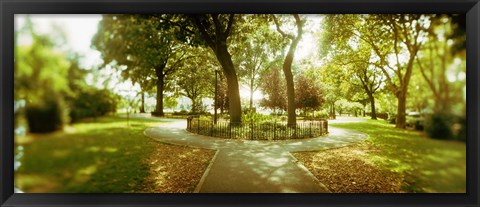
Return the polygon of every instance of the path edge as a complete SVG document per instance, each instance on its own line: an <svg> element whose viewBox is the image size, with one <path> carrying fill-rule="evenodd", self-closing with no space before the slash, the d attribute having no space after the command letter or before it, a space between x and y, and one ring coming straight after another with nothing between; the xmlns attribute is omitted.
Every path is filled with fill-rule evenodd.
<svg viewBox="0 0 480 207"><path fill-rule="evenodd" d="M205 171L204 172L199 182L193 192L194 193L199 193L212 167L216 159L218 154L219 154L220 150L216 150L216 152L212 159L211 159L209 164Z"/></svg>
<svg viewBox="0 0 480 207"><path fill-rule="evenodd" d="M327 187L321 182L319 181L317 177L304 166L291 152L287 151L289 155L293 160L293 161L300 169L304 171L313 178L318 185L326 191L322 193L331 193L331 190Z"/></svg>

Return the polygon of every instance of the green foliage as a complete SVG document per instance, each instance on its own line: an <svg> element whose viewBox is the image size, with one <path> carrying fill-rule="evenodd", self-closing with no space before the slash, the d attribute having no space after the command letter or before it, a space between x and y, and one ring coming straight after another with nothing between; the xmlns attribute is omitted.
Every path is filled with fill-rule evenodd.
<svg viewBox="0 0 480 207"><path fill-rule="evenodd" d="M265 74L270 69L281 61L282 44L282 40L276 31L269 29L269 23L260 15L241 15L242 24L237 23L238 29L243 33L232 36L233 41L231 45L234 64L235 63L241 82L248 87L251 93L255 91L259 88L262 82L261 76ZM251 94L250 99L251 104L249 110L253 107L253 95Z"/></svg>
<svg viewBox="0 0 480 207"><path fill-rule="evenodd" d="M171 114L176 115L187 115L188 113L188 111L184 110L180 110L182 111L175 111Z"/></svg>
<svg viewBox="0 0 480 207"><path fill-rule="evenodd" d="M183 62L181 67L177 72L177 77L175 81L176 85L179 86L178 93L188 98L192 101L192 105L191 112L196 113L202 111L202 104L201 99L207 97L213 97L215 85L215 73L214 69L217 68L215 62L214 58L209 51L204 48L195 48L190 52L196 56L190 57Z"/></svg>
<svg viewBox="0 0 480 207"><path fill-rule="evenodd" d="M314 118L327 119L329 118L329 113L327 111L323 111L323 110L321 111L315 111L313 114Z"/></svg>
<svg viewBox="0 0 480 207"><path fill-rule="evenodd" d="M318 109L322 106L324 102L323 91L320 85L312 78L308 77L305 75L300 75L296 77L295 87L296 107L298 109L303 109L305 114L308 111L313 111Z"/></svg>
<svg viewBox="0 0 480 207"><path fill-rule="evenodd" d="M32 133L46 133L62 129L64 121L63 112L63 107L60 100L54 97L47 97L39 103L31 103L27 105L26 110L26 116L28 123L29 131Z"/></svg>
<svg viewBox="0 0 480 207"><path fill-rule="evenodd" d="M466 117L459 117L457 120L457 124L453 126L456 126L456 129L453 131L456 133L456 137L455 138L460 141L466 142L467 136L467 121Z"/></svg>
<svg viewBox="0 0 480 207"><path fill-rule="evenodd" d="M340 114L345 113L354 114L355 112L356 111L363 110L363 106L360 103L356 102L351 102L345 99L340 99L342 100L337 101L335 105L337 110Z"/></svg>
<svg viewBox="0 0 480 207"><path fill-rule="evenodd" d="M116 112L117 107L120 97L114 94L107 90L102 90L94 88L90 88L88 89L83 89L73 101L72 99L70 115L72 122L76 122L84 118L96 117L103 116L111 112Z"/></svg>
<svg viewBox="0 0 480 207"><path fill-rule="evenodd" d="M103 66L109 65L121 71L124 79L131 79L133 83L139 83L142 91L147 92L156 87L157 91L157 103L155 111L160 115L163 115L163 100L162 95L165 90L171 90L169 82L172 78L173 73L178 69L184 57L186 45L177 40L174 32L171 28L169 22L164 19L170 17L170 15L131 15L104 15L102 20L99 25L99 29L92 40L92 46L102 54L102 58L104 62Z"/></svg>
<svg viewBox="0 0 480 207"><path fill-rule="evenodd" d="M442 113L436 113L427 117L425 121L425 130L429 137L437 139L450 139L454 138L454 135L452 131L452 126L454 122L455 121L453 116L448 114Z"/></svg>
<svg viewBox="0 0 480 207"><path fill-rule="evenodd" d="M457 27L453 17L446 15L437 15L431 18L431 28L428 34L428 40L418 54L416 64L417 69L414 74L422 81L417 81L415 86L416 92L422 92L418 95L422 104L435 112L450 113L461 115L465 106L465 96L461 91L465 89L466 80L465 76L466 72L466 63L464 53L453 45L462 44L462 38L457 38L451 35L455 34L463 36L466 30L455 31L452 29Z"/></svg>
<svg viewBox="0 0 480 207"><path fill-rule="evenodd" d="M15 47L14 97L16 101L22 100L26 102L26 115L31 132L48 132L61 129L64 121L63 104L63 99L65 95L71 92L68 82L67 75L70 64L63 51L59 50L48 35L38 34L33 26L31 20L27 17L25 26L16 32L16 38L24 37L32 40L31 45L21 45L18 41Z"/></svg>
<svg viewBox="0 0 480 207"><path fill-rule="evenodd" d="M276 68L272 68L262 79L262 83L260 87L265 96L261 101L260 104L263 107L271 109L275 111L278 109L282 110L286 110L287 105L286 94L286 85L285 81L280 72L280 69Z"/></svg>
<svg viewBox="0 0 480 207"><path fill-rule="evenodd" d="M259 123L269 121L271 121L273 117L265 115L253 112L244 112L242 116L242 121L243 119L244 123Z"/></svg>
<svg viewBox="0 0 480 207"><path fill-rule="evenodd" d="M164 97L164 105L166 108L170 108L172 109L176 108L176 107L178 104L177 97L173 95L171 96Z"/></svg>

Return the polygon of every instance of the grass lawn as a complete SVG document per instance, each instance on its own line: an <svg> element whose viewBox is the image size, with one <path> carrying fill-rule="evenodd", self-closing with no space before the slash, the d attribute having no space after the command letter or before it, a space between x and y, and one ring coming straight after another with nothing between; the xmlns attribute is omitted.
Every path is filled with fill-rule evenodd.
<svg viewBox="0 0 480 207"><path fill-rule="evenodd" d="M330 124L330 126L356 130L368 134L369 138L364 142L340 149L335 149L324 151L299 153L300 159L313 173L322 167L335 166L329 169L322 170L331 170L335 173L343 174L343 179L354 176L359 176L367 188L358 190L363 193L370 185L370 189L379 186L381 192L456 192L461 193L466 191L466 146L464 142L436 140L428 138L421 132L397 129L392 125L380 120L368 120L364 122ZM339 180L332 181L328 179L329 173L318 173L317 177L326 184L340 182ZM337 172L335 168L346 166L345 171L351 171L350 174L341 171ZM341 187L344 189L355 185L346 184ZM390 186L384 185L383 182L391 182ZM399 182L398 187L401 189L393 189L397 186L394 182ZM352 192L358 192L352 187ZM374 176L378 174L382 176Z"/></svg>
<svg viewBox="0 0 480 207"><path fill-rule="evenodd" d="M60 132L46 135L29 135L24 138L16 138L16 142L24 147L24 154L21 160L21 165L15 175L16 186L26 192L96 192L103 193L126 192L191 192L196 185L213 155L210 151L159 143L145 136L143 132L145 128L161 123L157 120L131 119L129 128L125 118L113 117L103 117L95 121L76 124L64 133ZM167 166L177 166L184 165L193 169L186 176L182 176L182 183L174 181L172 174L176 173L174 168ZM177 156L184 157L195 162L182 162ZM152 156L163 158L161 161ZM159 180L166 180L169 182L159 182Z"/></svg>

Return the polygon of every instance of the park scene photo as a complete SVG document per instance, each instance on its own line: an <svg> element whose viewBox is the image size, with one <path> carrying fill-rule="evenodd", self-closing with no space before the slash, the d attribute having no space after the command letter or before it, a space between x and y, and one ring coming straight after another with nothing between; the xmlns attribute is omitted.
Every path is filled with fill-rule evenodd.
<svg viewBox="0 0 480 207"><path fill-rule="evenodd" d="M15 166L14 181L16 193L466 193L466 51L465 16L452 14L160 14L91 14L85 15L15 14L14 102Z"/></svg>

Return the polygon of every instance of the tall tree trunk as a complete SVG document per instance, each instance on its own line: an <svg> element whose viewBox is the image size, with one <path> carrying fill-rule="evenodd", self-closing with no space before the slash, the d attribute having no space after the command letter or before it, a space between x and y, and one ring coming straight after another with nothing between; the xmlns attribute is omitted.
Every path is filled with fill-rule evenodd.
<svg viewBox="0 0 480 207"><path fill-rule="evenodd" d="M335 120L336 118L335 103L336 102L332 102L330 105L330 115L331 119Z"/></svg>
<svg viewBox="0 0 480 207"><path fill-rule="evenodd" d="M293 60L296 47L301 38L301 34L302 33L298 34L297 38L293 40L286 57L283 66L283 71L285 76L287 88L287 105L288 121L287 125L290 126L296 126L295 99L295 91L294 86L293 75L291 71L291 68Z"/></svg>
<svg viewBox="0 0 480 207"><path fill-rule="evenodd" d="M219 43L215 51L216 56L222 66L224 74L227 79L227 91L229 99L229 107L230 121L236 123L241 123L241 104L240 100L238 80L234 66L231 57L230 53L228 52L227 45Z"/></svg>
<svg viewBox="0 0 480 207"><path fill-rule="evenodd" d="M145 95L143 91L141 93L141 100L140 113L145 113Z"/></svg>
<svg viewBox="0 0 480 207"><path fill-rule="evenodd" d="M195 98L189 97L191 99L192 103L192 107L191 112L196 113L197 111L197 103Z"/></svg>
<svg viewBox="0 0 480 207"><path fill-rule="evenodd" d="M164 116L163 107L163 100L164 82L164 76L162 75L157 75L158 78L156 86L157 87L156 98L156 105L155 112L157 116Z"/></svg>
<svg viewBox="0 0 480 207"><path fill-rule="evenodd" d="M419 49L419 45L413 49L413 50L410 55L409 60L406 67L406 71L403 80L404 81L400 83L400 91L397 92L398 105L397 109L396 128L406 129L406 100L408 92L408 88L409 82L411 78L413 67L413 63L415 59L417 53Z"/></svg>
<svg viewBox="0 0 480 207"><path fill-rule="evenodd" d="M254 83L254 81L255 80L251 79L250 84L250 101L249 99L250 103L249 102L250 106L250 112L253 112L253 101L254 87L253 89L254 85L253 87Z"/></svg>
<svg viewBox="0 0 480 207"><path fill-rule="evenodd" d="M293 60L296 48L302 36L303 30L303 26L300 18L298 14L293 14L296 23L297 31L297 35L295 36L288 35L282 31L278 22L274 14L273 16L276 26L277 30L284 38L288 38L292 40L287 54L284 61L283 66L283 71L285 76L287 87L287 105L288 121L287 125L291 127L296 126L295 95L294 84L293 79L293 75L291 71L291 67Z"/></svg>
<svg viewBox="0 0 480 207"><path fill-rule="evenodd" d="M202 20L202 15L195 15L191 16L194 23L199 30L203 38L214 52L218 61L219 61L222 67L224 75L227 79L227 92L229 100L229 106L230 122L237 123L241 123L241 104L240 100L238 80L234 66L231 57L230 53L228 52L227 39L234 24L234 14L230 14L228 22L226 27L220 23L219 16L218 14L213 14L211 15L203 16L207 18L207 21L213 20L213 23L215 32L214 34L207 28Z"/></svg>
<svg viewBox="0 0 480 207"><path fill-rule="evenodd" d="M406 92L407 91L403 90L399 92L397 98L398 104L397 108L396 125L395 127L398 128L405 129L406 127Z"/></svg>
<svg viewBox="0 0 480 207"><path fill-rule="evenodd" d="M375 107L375 99L373 95L373 94L370 93L368 94L371 107L371 119L377 120L377 117Z"/></svg>
<svg viewBox="0 0 480 207"><path fill-rule="evenodd" d="M283 67L283 71L285 76L287 88L287 105L288 121L287 125L290 126L295 126L296 124L295 101L295 92L293 79L293 75L291 71L291 65L293 60L293 56L294 50L290 50L285 60Z"/></svg>

